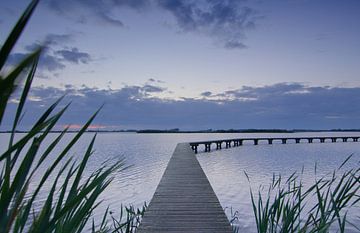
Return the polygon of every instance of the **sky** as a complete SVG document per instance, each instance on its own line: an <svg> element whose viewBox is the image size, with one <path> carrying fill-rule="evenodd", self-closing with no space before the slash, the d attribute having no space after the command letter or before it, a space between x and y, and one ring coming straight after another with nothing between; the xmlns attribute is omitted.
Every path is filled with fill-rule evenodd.
<svg viewBox="0 0 360 233"><path fill-rule="evenodd" d="M40 112L64 94L63 106L71 101L71 106L58 127L72 124L74 128L83 123L100 105L105 104L92 128L105 129L163 129L178 128L186 130L197 129L235 129L258 128L311 129L360 128L360 1L354 0L129 0L42 0L8 61L8 69L41 44L45 46L39 65L31 94L26 106L27 112L22 124L26 128L33 122ZM29 1L25 0L6 0L0 2L0 44L3 42ZM8 110L9 114L2 127L9 127L11 120L11 114L15 108L18 96L14 95Z"/></svg>

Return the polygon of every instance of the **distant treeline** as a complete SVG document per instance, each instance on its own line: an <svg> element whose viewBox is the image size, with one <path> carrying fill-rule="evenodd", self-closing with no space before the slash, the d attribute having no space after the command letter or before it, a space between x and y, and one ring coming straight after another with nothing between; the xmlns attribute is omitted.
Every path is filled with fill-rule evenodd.
<svg viewBox="0 0 360 233"><path fill-rule="evenodd" d="M142 130L138 130L137 133L285 133L306 132L360 132L360 129L337 129L323 130L295 129L291 130L281 129L232 129L224 130L226 129L215 130L211 129L203 130L194 130L184 131L176 128L176 129L163 130L151 129Z"/></svg>
<svg viewBox="0 0 360 233"><path fill-rule="evenodd" d="M153 129L148 129L144 130L138 130L137 133L292 133L293 131L294 130L274 129L232 129L224 130L226 129L214 130L210 129L204 130L190 130L186 131L177 129L161 130Z"/></svg>
<svg viewBox="0 0 360 233"><path fill-rule="evenodd" d="M151 129L137 130L133 129L125 130L103 130L105 129L97 130L92 129L85 132L108 133L285 133L308 132L360 132L360 129L333 129L325 130L303 129L295 129L291 130L281 129L223 129L215 130L211 129L203 130L181 130L177 128L173 129L166 129L162 130L158 129ZM30 131L22 130L17 130L16 133L27 133ZM10 129L5 131L0 131L0 133L11 133ZM54 130L50 133L61 133L61 130ZM74 133L78 132L78 130L70 130L69 133Z"/></svg>
<svg viewBox="0 0 360 233"><path fill-rule="evenodd" d="M96 130L92 129L90 130L86 130L86 132L105 133L120 133L118 132L127 133L135 133L139 130L106 130ZM17 130L14 132L19 133L27 133L30 131L24 130ZM60 130L53 130L49 132L52 133L60 133L64 131ZM77 130L68 130L67 133L75 133L80 132ZM3 130L5 131L0 131L0 133L11 133L11 131L9 130Z"/></svg>

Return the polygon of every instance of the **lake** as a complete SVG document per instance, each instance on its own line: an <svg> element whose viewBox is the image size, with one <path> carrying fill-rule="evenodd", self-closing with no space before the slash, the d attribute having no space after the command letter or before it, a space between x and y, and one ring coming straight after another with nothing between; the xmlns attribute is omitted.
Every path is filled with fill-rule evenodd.
<svg viewBox="0 0 360 233"><path fill-rule="evenodd" d="M202 146L197 157L222 205L230 219L230 208L238 213L240 230L244 232L256 232L250 197L250 185L243 171L248 174L252 187L255 192L260 185L267 185L271 182L273 174L281 174L286 177L296 171L300 172L304 166L302 177L305 184L310 184L315 178L314 171L315 163L317 163L317 177L329 174L341 164L352 153L352 158L343 169L349 169L359 165L360 157L360 142L314 143L310 144L303 142L299 144L289 141L285 146L275 141L273 145L267 145L265 141L261 141L258 146L251 145L251 142L239 147L204 153ZM262 137L286 137L290 134L202 134L146 134L124 133L99 133L95 145L95 152L88 163L87 174L94 170L103 162L107 160L114 161L124 157L129 168L115 175L115 179L102 196L104 202L97 210L94 216L101 216L108 204L111 210L116 213L122 204L127 205L131 204L138 207L142 206L144 202L149 203L177 143L181 142L200 141L209 139L218 139ZM80 159L94 133L86 133L70 154ZM292 133L290 137L311 136L323 136L334 135L359 136L359 133L351 132L324 132L322 133ZM0 134L1 149L6 147L8 134ZM351 214L348 219L360 225L358 214ZM61 145L65 145L75 134L67 134ZM349 232L355 231L350 227ZM51 134L52 138L58 134Z"/></svg>

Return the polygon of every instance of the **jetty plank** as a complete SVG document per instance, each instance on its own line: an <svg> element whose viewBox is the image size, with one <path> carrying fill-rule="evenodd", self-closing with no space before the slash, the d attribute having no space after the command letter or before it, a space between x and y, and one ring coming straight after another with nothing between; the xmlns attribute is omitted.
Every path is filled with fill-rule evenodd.
<svg viewBox="0 0 360 233"><path fill-rule="evenodd" d="M189 143L178 143L152 199L145 213L137 232L141 233L164 232L178 232L200 233L221 232L228 233L232 232L230 224L206 176L192 150Z"/></svg>

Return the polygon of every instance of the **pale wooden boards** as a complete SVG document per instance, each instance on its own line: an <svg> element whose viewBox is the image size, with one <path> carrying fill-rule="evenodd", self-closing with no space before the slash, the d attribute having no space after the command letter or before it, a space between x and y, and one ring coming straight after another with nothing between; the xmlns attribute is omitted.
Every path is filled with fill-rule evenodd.
<svg viewBox="0 0 360 233"><path fill-rule="evenodd" d="M166 232L185 232L208 233L213 232L219 233L221 232L228 233L232 232L230 224L207 178L188 143L179 143L176 147L146 212L137 232L141 233Z"/></svg>

